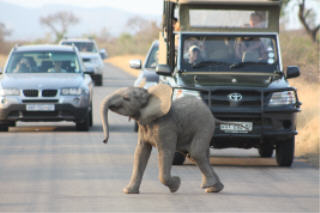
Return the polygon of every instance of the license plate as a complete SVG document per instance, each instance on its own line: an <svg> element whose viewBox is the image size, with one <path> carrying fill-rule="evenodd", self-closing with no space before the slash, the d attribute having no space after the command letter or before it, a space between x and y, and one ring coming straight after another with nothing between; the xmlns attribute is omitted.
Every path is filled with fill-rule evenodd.
<svg viewBox="0 0 320 213"><path fill-rule="evenodd" d="M53 104L27 104L26 106L26 110L29 111L54 111L55 109L55 105Z"/></svg>
<svg viewBox="0 0 320 213"><path fill-rule="evenodd" d="M251 131L252 131L253 125L253 123L251 122L232 122L232 124L230 123L231 124L223 123L225 124L220 124L220 130L225 132L226 133L247 133Z"/></svg>

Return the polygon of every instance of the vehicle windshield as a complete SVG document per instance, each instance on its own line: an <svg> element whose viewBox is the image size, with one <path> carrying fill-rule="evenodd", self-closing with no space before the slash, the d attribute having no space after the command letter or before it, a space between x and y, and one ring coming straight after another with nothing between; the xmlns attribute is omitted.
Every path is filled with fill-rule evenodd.
<svg viewBox="0 0 320 213"><path fill-rule="evenodd" d="M260 36L256 35L250 36L222 36L202 35L198 36L190 35L183 35L182 40L182 56L181 65L182 71L238 71L261 72L274 72L279 70L277 50L277 46L275 38L271 36Z"/></svg>
<svg viewBox="0 0 320 213"><path fill-rule="evenodd" d="M156 67L158 64L158 52L159 48L158 45L154 45L148 58L146 62L145 68L152 69L156 69Z"/></svg>
<svg viewBox="0 0 320 213"><path fill-rule="evenodd" d="M93 42L77 42L69 41L65 41L61 43L64 45L73 45L73 44L77 47L80 52L86 52L97 53L97 50Z"/></svg>
<svg viewBox="0 0 320 213"><path fill-rule="evenodd" d="M71 52L66 52L44 51L33 51L31 52L16 52L12 54L9 60L7 68L5 73L80 73L81 71L78 59L75 53Z"/></svg>
<svg viewBox="0 0 320 213"><path fill-rule="evenodd" d="M268 28L268 11L264 10L247 10L213 9L207 9L204 8L200 9L189 9L189 22L192 27L196 27L225 28Z"/></svg>

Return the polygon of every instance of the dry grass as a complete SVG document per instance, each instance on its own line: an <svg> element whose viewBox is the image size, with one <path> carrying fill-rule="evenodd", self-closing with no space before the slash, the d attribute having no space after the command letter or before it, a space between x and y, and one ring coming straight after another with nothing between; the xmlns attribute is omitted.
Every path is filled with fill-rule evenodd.
<svg viewBox="0 0 320 213"><path fill-rule="evenodd" d="M7 59L7 55L4 55L0 54L0 67L3 68Z"/></svg>
<svg viewBox="0 0 320 213"><path fill-rule="evenodd" d="M303 78L299 78L294 80L290 80L291 85L297 88L299 99L303 104L302 107L302 111L298 113L297 122L297 128L299 133L296 137L296 156L306 158L310 162L317 167L319 167L320 133L320 103L319 99L320 95L320 85L316 83L311 83ZM135 76L137 76L139 71L129 68L129 60L134 59L139 59L143 60L144 56L138 55L126 55L122 56L112 57L106 61L126 71Z"/></svg>
<svg viewBox="0 0 320 213"><path fill-rule="evenodd" d="M297 128L299 133L296 138L296 156L303 157L307 158L313 165L319 167L320 133L320 103L319 99L320 95L320 86L319 84L307 82L303 80L298 79L291 81L292 85L296 87L298 91L299 98L302 103L302 112L298 114L297 123Z"/></svg>
<svg viewBox="0 0 320 213"><path fill-rule="evenodd" d="M129 61L133 59L140 59L143 63L143 61L145 57L141 55L121 55L123 56L119 56L111 57L105 61L111 64L124 70L130 74L136 77L138 76L139 72L139 70L133 69L129 67Z"/></svg>

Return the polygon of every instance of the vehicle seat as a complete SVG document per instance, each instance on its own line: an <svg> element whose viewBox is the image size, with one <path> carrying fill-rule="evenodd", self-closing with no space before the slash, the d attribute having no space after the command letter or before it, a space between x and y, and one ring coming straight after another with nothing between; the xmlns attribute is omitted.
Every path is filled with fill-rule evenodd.
<svg viewBox="0 0 320 213"><path fill-rule="evenodd" d="M74 71L73 69L70 65L70 61L63 61L61 67L63 69L64 69L69 73L75 72Z"/></svg>
<svg viewBox="0 0 320 213"><path fill-rule="evenodd" d="M48 69L53 68L53 64L52 61L42 61L40 68L40 72L45 72L43 73L48 72Z"/></svg>
<svg viewBox="0 0 320 213"><path fill-rule="evenodd" d="M259 53L256 51L254 51L250 50L252 51L247 51L243 52L242 57L242 62L258 62L260 60L259 57Z"/></svg>
<svg viewBox="0 0 320 213"><path fill-rule="evenodd" d="M228 44L226 44L224 40L216 40L212 41L208 41L206 45L207 58L208 60L226 62L230 62L232 59L232 54L230 53L230 49Z"/></svg>

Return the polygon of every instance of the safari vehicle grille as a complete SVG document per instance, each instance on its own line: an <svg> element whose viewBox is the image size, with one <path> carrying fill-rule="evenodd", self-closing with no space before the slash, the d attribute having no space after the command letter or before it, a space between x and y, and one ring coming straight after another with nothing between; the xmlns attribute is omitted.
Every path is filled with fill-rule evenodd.
<svg viewBox="0 0 320 213"><path fill-rule="evenodd" d="M215 91L211 91L211 97L209 101L209 97L210 95L208 91L201 91L201 96L204 101L205 102L209 104L210 102L212 107L239 107L243 106L250 107L256 107L260 108L261 106L261 92L257 91L247 90L242 90L238 91L234 90L213 90ZM232 94L237 94L239 99L238 101L232 100L228 97Z"/></svg>
<svg viewBox="0 0 320 213"><path fill-rule="evenodd" d="M36 89L27 89L23 90L23 93L25 97L39 97L39 94L42 94L42 97L55 97L57 94L57 90L55 89L48 89L42 90L42 93L40 93L40 91Z"/></svg>

